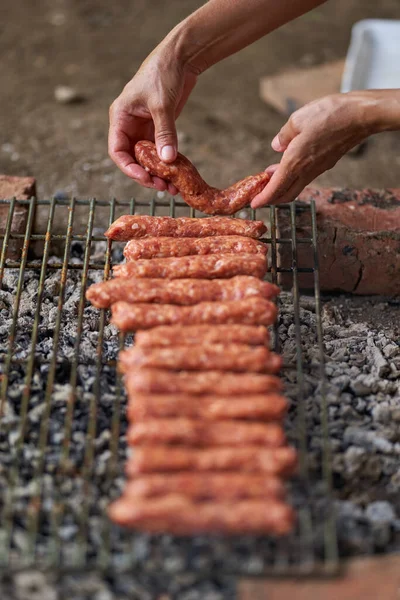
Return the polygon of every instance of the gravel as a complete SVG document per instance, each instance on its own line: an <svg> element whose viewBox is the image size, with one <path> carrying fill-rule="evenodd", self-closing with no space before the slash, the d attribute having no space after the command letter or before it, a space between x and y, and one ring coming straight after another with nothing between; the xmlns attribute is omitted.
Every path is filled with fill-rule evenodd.
<svg viewBox="0 0 400 600"><path fill-rule="evenodd" d="M59 272L49 268L42 301L38 335L23 446L19 446L27 360L32 353L32 325L37 306L38 271L26 270L13 357L22 361L12 363L0 437L0 508L12 511L11 561L15 564L30 553L31 533L37 525L36 550L38 559L60 558L70 568L88 562L86 577L66 576L56 581L38 572L22 573L1 582L0 596L6 598L55 600L59 598L108 600L168 598L213 600L235 598L234 581L228 573L258 574L276 558L277 545L271 540L250 537L227 539L218 536L187 538L134 534L112 528L105 516L106 505L123 490L126 453L126 423L123 397L120 416L116 418L118 385L114 366L105 364L99 373L96 366L99 312L90 306L85 306L81 342L79 346L75 394L73 387L77 321L81 287L79 270L69 270L61 322L56 375L51 398L50 418L47 422L46 388L58 314ZM400 466L400 347L394 331L382 330L353 306L352 298L324 299L322 316L327 379L325 388L329 420L335 505L339 546L341 556L400 550ZM301 298L300 320L304 366L303 399L304 414L299 408L299 387L294 366L296 359L296 333L291 295L283 293L280 298L279 343L288 368L284 370L287 393L292 402L287 423L288 438L295 443L303 429L307 434L309 486L300 478L291 485L291 499L296 507L308 506L314 527L307 546L296 537L279 543L278 550L306 560L312 549L316 558L323 555L323 518L330 507L321 473L323 451L321 410L323 394L320 377L314 299L307 297ZM0 296L0 375L4 370L18 271L6 269ZM103 578L89 573L89 567L106 556L106 547L111 546L116 575ZM105 325L102 354L110 361L117 357L119 342L114 326ZM71 261L79 264L82 259L82 248L74 242ZM101 242L94 244L92 261L100 258L104 249ZM89 284L102 279L102 271L89 270ZM47 435L46 452L41 453L38 441ZM90 415L96 415L96 432L89 430ZM59 540L54 549L49 543L56 529ZM0 544L5 538L5 530L0 530ZM42 501L40 512L35 511L40 497ZM57 506L58 523L52 517ZM380 302L379 311L390 305Z"/></svg>

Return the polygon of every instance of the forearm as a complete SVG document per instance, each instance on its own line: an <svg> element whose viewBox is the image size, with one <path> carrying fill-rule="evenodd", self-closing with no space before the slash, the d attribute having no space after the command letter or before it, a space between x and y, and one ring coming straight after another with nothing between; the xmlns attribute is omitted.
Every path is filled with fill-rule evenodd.
<svg viewBox="0 0 400 600"><path fill-rule="evenodd" d="M322 4L326 0L209 0L207 3L174 28L162 43L168 46L177 59L184 65L189 65L196 73L200 73L219 61L233 54L284 24Z"/></svg>
<svg viewBox="0 0 400 600"><path fill-rule="evenodd" d="M395 130L400 130L400 89L389 89L387 90L371 90L365 93L370 94L372 102L375 104L371 109L371 116L374 122L376 132Z"/></svg>

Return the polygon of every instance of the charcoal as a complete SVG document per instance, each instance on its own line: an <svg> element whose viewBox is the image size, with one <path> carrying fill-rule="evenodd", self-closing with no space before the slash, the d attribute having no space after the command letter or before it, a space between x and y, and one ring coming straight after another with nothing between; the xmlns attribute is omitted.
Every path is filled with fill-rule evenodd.
<svg viewBox="0 0 400 600"><path fill-rule="evenodd" d="M21 298L13 358L23 362L12 362L9 377L8 393L0 434L0 495L13 514L12 546L17 557L30 548L31 519L37 518L37 556L48 557L54 533L53 510L59 511L58 531L62 562L92 561L104 550L104 540L109 534L113 564L118 570L137 568L139 575L119 575L108 584L95 578L90 578L88 592L103 600L112 600L128 590L132 597L145 598L149 577L156 597L166 593L175 598L219 600L232 588L232 579L203 580L193 572L222 571L256 575L275 561L277 545L272 539L251 537L227 540L218 536L198 536L190 539L130 533L113 527L104 513L110 501L120 494L124 486L124 467L127 456L125 398L117 382L115 366L107 363L116 359L120 347L117 329L105 320L101 364L97 363L100 312L84 303L81 341L77 348L77 322L81 301L82 271L70 269L65 283L63 310L59 312L60 272L49 268L43 292L22 447L20 451L21 411L27 373L26 361L32 356L32 333L38 298L39 270L27 269ZM299 431L305 429L308 452L308 483L300 477L292 483L290 498L295 507L309 508L315 528L311 536L316 558L323 558L324 538L323 518L329 513L330 503L320 469L324 451L322 409L327 401L338 536L341 555L400 550L394 534L400 515L398 458L400 454L400 349L394 332L381 330L353 310L351 298L322 299L326 382L322 387L314 298L301 296L299 317L303 371L301 389L296 371L297 335L292 295L283 292L279 299L279 349L287 364L283 372L290 408L286 426L290 442L299 444ZM6 268L0 296L0 373L4 373L4 361L12 320L19 270ZM49 399L46 395L57 322L60 326L54 382ZM281 543L294 556L308 555L297 535ZM84 245L74 240L71 246L72 263L83 264ZM91 262L103 261L107 244L96 241L91 250ZM88 283L103 281L103 271L88 270ZM85 591L67 578L71 597ZM48 581L33 578L45 599ZM112 424L117 416L119 425L118 440L113 439ZM113 248L113 261L122 261L121 247ZM14 586L23 596L25 580L14 580ZM31 510L41 499L38 516ZM117 393L122 394L117 415ZM50 421L42 422L49 408ZM59 262L61 258L51 257L49 263Z"/></svg>

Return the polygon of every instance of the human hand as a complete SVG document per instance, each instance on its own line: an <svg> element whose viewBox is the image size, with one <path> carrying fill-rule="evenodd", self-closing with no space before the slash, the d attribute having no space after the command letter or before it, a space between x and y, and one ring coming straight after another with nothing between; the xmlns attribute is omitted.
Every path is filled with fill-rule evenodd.
<svg viewBox="0 0 400 600"><path fill-rule="evenodd" d="M109 147L109 155L119 168L128 176L144 186L162 191L168 190L173 195L178 192L175 186L157 177L153 177L135 161L134 148L137 141L144 140L155 141L159 157L166 162L171 162L176 159L178 146L175 122L196 82L196 74L175 58L167 43L160 45L149 55L133 78L125 87L120 95L113 103L110 108Z"/></svg>
<svg viewBox="0 0 400 600"><path fill-rule="evenodd" d="M380 100L370 92L353 92L346 94L335 94L314 101L294 112L272 142L272 148L278 152L283 152L281 162L266 169L273 175L263 191L253 199L251 205L253 209L269 204L279 204L293 201L307 185L323 172L332 168L342 156L378 129Z"/></svg>

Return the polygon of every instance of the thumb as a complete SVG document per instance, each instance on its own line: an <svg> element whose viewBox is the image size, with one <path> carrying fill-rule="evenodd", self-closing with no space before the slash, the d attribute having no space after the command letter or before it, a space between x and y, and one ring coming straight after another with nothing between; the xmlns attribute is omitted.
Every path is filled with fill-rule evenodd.
<svg viewBox="0 0 400 600"><path fill-rule="evenodd" d="M274 150L278 152L282 152L285 151L289 144L297 134L292 124L291 118L287 123L282 127L280 131L275 137L272 141L271 145Z"/></svg>
<svg viewBox="0 0 400 600"><path fill-rule="evenodd" d="M165 162L173 162L177 156L177 149L178 145L177 140L177 136L175 124L175 112L173 107L157 106L151 111L154 123L155 131L155 142L158 154L161 160Z"/></svg>

